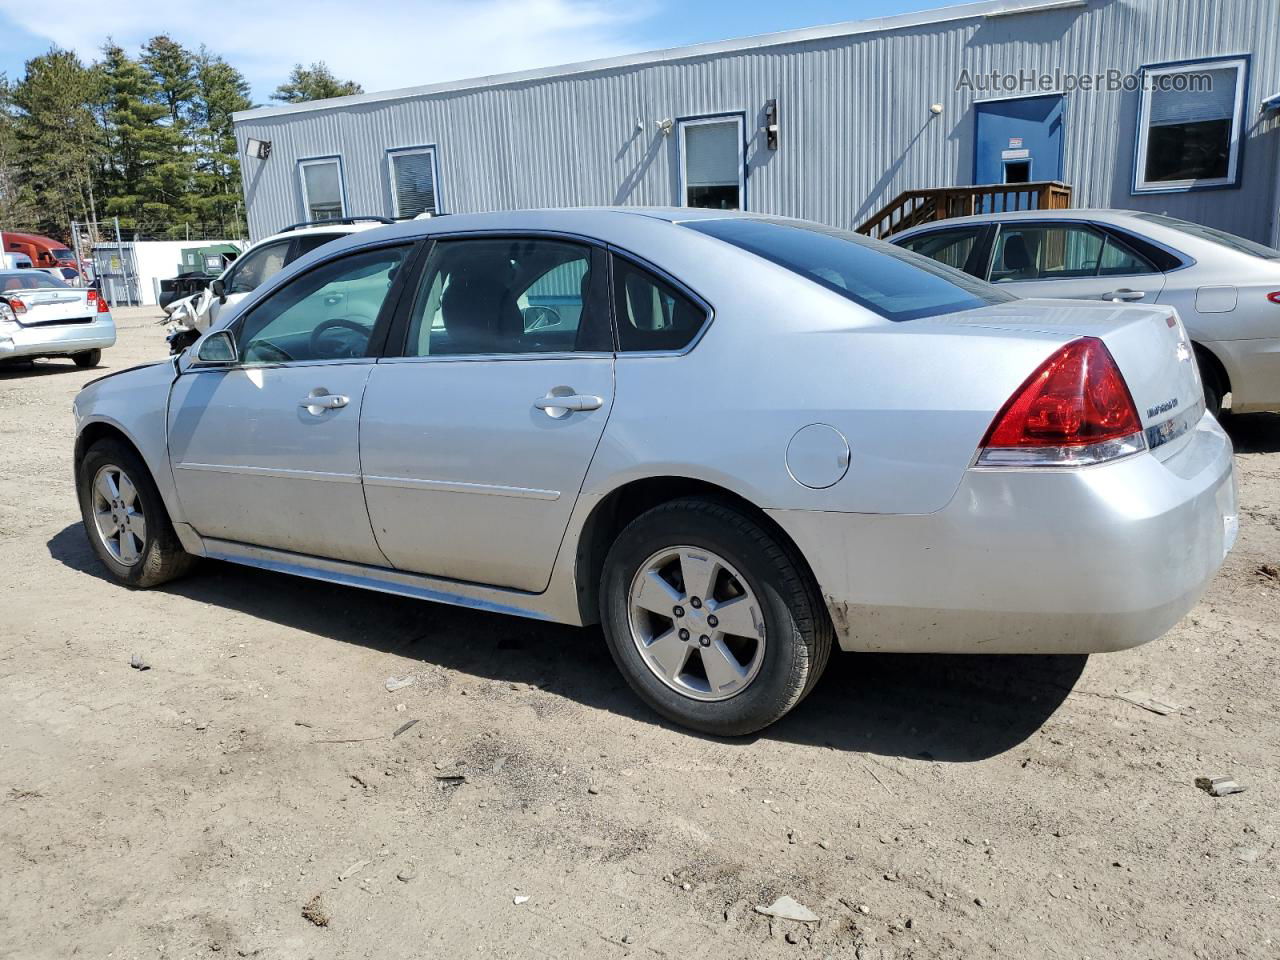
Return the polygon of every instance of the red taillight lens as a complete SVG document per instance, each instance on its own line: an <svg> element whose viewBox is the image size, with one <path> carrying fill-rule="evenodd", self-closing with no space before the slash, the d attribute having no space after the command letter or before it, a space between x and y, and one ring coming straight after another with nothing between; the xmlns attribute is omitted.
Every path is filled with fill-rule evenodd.
<svg viewBox="0 0 1280 960"><path fill-rule="evenodd" d="M1280 305L1280 291L1278 291L1267 294L1267 299L1273 303Z"/></svg>
<svg viewBox="0 0 1280 960"><path fill-rule="evenodd" d="M27 306L21 299L15 296L9 296L5 298L7 303L8 303L16 314L24 314L27 310Z"/></svg>
<svg viewBox="0 0 1280 960"><path fill-rule="evenodd" d="M97 291L91 289L87 291L87 303L92 304L96 303L96 311L99 313L108 313L110 309L108 304L104 298L100 297Z"/></svg>
<svg viewBox="0 0 1280 960"><path fill-rule="evenodd" d="M1023 383L998 414L985 436L979 463L1015 465L1087 463L1135 452L1145 446L1138 412L1121 373L1103 341L1088 336L1074 341L1057 350Z"/></svg>

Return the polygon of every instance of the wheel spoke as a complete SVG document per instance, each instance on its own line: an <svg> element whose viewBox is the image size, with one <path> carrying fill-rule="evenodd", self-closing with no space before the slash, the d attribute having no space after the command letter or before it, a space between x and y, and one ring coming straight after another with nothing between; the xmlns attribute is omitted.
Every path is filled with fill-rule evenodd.
<svg viewBox="0 0 1280 960"><path fill-rule="evenodd" d="M106 538L113 536L117 533L118 529L117 525L110 511L95 511L95 519L99 530L102 536Z"/></svg>
<svg viewBox="0 0 1280 960"><path fill-rule="evenodd" d="M104 469L99 475L96 485L96 489L99 496L109 503L113 501L118 497L119 491L114 479L110 471Z"/></svg>
<svg viewBox="0 0 1280 960"><path fill-rule="evenodd" d="M126 565L131 565L137 561L139 555L134 539L134 535L127 528L124 528L119 531L119 538L118 536L120 560Z"/></svg>
<svg viewBox="0 0 1280 960"><path fill-rule="evenodd" d="M659 575L656 570L649 570L642 579L632 598L634 604L647 611L670 618L674 607L683 601L684 596Z"/></svg>
<svg viewBox="0 0 1280 960"><path fill-rule="evenodd" d="M140 512L131 512L126 519L126 526L137 538L140 544L145 544L146 536L146 527L145 516Z"/></svg>
<svg viewBox="0 0 1280 960"><path fill-rule="evenodd" d="M717 637L709 647L700 648L703 665L711 691L715 693L722 693L739 684L745 679L746 673L721 638Z"/></svg>
<svg viewBox="0 0 1280 960"><path fill-rule="evenodd" d="M681 674L688 657L688 644L679 638L675 629L671 629L657 637L647 645L646 650L650 658L662 671L669 680L673 680Z"/></svg>
<svg viewBox="0 0 1280 960"><path fill-rule="evenodd" d="M118 484L120 496L126 506L132 506L136 501L137 492L132 482L125 473L121 472L118 475Z"/></svg>
<svg viewBox="0 0 1280 960"><path fill-rule="evenodd" d="M718 629L722 634L759 639L764 635L763 620L756 606L754 599L749 593L713 606L709 609L718 620Z"/></svg>
<svg viewBox="0 0 1280 960"><path fill-rule="evenodd" d="M683 549L679 556L685 591L688 596L704 599L711 597L717 574L720 568L719 562L711 556Z"/></svg>

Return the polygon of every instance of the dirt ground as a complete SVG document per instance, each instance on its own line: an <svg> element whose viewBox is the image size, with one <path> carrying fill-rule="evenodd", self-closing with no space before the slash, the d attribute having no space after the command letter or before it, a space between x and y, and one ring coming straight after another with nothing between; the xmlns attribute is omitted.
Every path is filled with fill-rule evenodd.
<svg viewBox="0 0 1280 960"><path fill-rule="evenodd" d="M279 958L576 957L1139 958L1280 956L1280 709L1280 581L1259 568L1280 563L1280 416L1233 417L1243 504L1240 541L1203 601L1168 637L1134 651L1087 659L838 655L815 693L787 719L754 738L729 742L697 737L657 721L626 689L596 632L537 624L206 562L189 578L152 592L132 592L107 581L82 533L71 477L71 397L86 379L164 355L163 332L149 312L121 311L119 343L96 372L53 361L0 374L0 958ZM814 911L817 923L767 919L754 910L786 893ZM1246 792L1214 799L1193 785L1197 776L1234 776ZM1165 716L1129 702L1151 698L1182 708ZM414 681L389 693L388 677ZM153 668L130 669L134 653Z"/></svg>

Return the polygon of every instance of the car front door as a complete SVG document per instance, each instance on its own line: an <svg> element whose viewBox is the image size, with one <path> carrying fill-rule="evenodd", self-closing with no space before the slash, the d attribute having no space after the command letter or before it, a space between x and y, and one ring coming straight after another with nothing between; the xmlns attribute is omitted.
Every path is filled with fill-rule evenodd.
<svg viewBox="0 0 1280 960"><path fill-rule="evenodd" d="M361 420L361 449L365 495L378 545L396 568L424 574L536 592L545 588L570 516L613 402L613 349L603 251L584 244L550 237L489 237L443 239L434 244L402 327L400 355L378 361L367 386Z"/></svg>
<svg viewBox="0 0 1280 960"><path fill-rule="evenodd" d="M370 527L360 480L359 441L360 406L382 328L390 319L411 247L403 244L347 253L295 277L236 319L230 328L238 339L238 362L225 367L192 365L176 380L168 412L170 459L185 517L202 536L369 564L386 565Z"/></svg>
<svg viewBox="0 0 1280 960"><path fill-rule="evenodd" d="M1046 223L1007 221L1001 223L992 251L990 281L1021 298L1094 299L1155 303L1164 287L1165 275L1145 257L1113 235L1087 223L1066 222Z"/></svg>

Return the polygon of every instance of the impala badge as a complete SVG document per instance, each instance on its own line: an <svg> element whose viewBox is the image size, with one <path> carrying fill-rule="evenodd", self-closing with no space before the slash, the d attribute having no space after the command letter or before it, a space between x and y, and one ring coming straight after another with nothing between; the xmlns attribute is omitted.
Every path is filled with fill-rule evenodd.
<svg viewBox="0 0 1280 960"><path fill-rule="evenodd" d="M1172 410L1178 406L1178 398L1172 398L1161 403L1148 408L1147 412L1148 420Z"/></svg>

